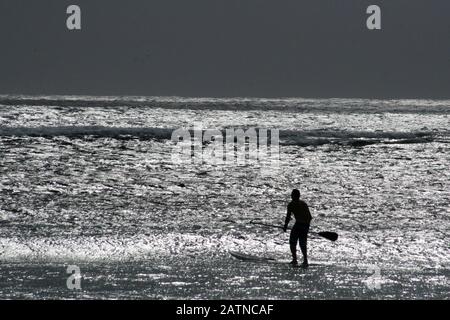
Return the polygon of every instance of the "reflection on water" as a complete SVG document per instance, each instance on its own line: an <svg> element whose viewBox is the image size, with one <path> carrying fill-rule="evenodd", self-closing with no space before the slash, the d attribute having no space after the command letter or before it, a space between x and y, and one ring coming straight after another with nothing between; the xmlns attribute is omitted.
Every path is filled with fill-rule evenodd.
<svg viewBox="0 0 450 320"><path fill-rule="evenodd" d="M0 297L169 298L427 298L448 297L448 243L450 172L449 118L443 105L433 106L434 112L425 112L426 101L416 110L405 102L392 105L398 112L389 112L389 102L380 103L379 112L374 101L366 113L361 107L344 112L320 107L307 99L301 106L291 105L282 113L279 105L270 107L270 101L244 111L219 104L215 107L186 109L184 103L149 107L127 106L104 107L0 106L0 260L2 267ZM258 166L176 164L171 161L172 143L153 129L181 127L202 119L205 127L263 127L284 129L282 136L280 172L264 176ZM228 250L288 259L287 234L249 224L252 219L274 224L282 224L290 191L294 188L299 188L312 210L314 231L334 230L341 236L336 243L311 237L309 244L310 256L320 266L306 270L294 270L284 265L247 264L235 260L228 255ZM78 264L84 271L84 290L76 295L65 288L65 265ZM381 278L369 278L368 265L381 268ZM110 130L92 128L83 136L83 126L102 126ZM133 128L126 137L114 129ZM370 285L381 286L380 290L369 290ZM362 101L340 102L354 105ZM139 128L147 128L143 135Z"/></svg>

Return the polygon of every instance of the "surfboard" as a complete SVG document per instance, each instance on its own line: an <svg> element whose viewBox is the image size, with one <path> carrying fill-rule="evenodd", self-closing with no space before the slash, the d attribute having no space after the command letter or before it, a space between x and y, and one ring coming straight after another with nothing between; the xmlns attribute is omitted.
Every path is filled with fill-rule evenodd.
<svg viewBox="0 0 450 320"><path fill-rule="evenodd" d="M287 264L291 261L290 260L271 258L273 257L264 257L246 254L235 251L229 251L230 254L235 258L244 261L252 262L273 263L278 263Z"/></svg>

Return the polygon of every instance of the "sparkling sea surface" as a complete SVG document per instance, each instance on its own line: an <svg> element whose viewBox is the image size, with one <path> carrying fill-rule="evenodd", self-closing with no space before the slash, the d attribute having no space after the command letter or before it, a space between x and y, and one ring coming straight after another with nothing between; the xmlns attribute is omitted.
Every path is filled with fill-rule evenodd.
<svg viewBox="0 0 450 320"><path fill-rule="evenodd" d="M439 100L287 99L225 99L161 97L0 96L0 298L39 299L435 299L449 299L450 159L450 101ZM280 161L278 169L261 170L261 163L244 164L178 163L173 161L174 144L170 136L175 129L192 126L200 122L205 129L278 129L280 133ZM229 250L260 256L288 260L290 256L287 233L250 224L252 220L282 226L292 188L299 188L313 215L312 231L336 231L340 238L334 243L311 235L308 244L311 267L305 270L278 263L244 262L231 257ZM79 266L82 275L81 290L69 290L66 285L69 265Z"/></svg>

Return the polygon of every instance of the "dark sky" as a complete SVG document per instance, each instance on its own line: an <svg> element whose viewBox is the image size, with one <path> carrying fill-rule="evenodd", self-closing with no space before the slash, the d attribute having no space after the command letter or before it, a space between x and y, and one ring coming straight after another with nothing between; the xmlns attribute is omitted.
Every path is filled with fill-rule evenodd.
<svg viewBox="0 0 450 320"><path fill-rule="evenodd" d="M51 94L132 95L225 96L290 97L347 97L450 98L450 0L152 0L27 0L0 0L0 93ZM82 10L82 31L71 32L66 29L66 7L71 4L79 4ZM371 4L378 4L382 10L382 31L369 31L366 27L366 8Z"/></svg>

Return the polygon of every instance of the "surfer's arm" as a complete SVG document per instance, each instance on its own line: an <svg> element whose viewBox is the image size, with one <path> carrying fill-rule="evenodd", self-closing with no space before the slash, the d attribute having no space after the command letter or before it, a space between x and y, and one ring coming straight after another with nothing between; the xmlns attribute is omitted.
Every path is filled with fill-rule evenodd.
<svg viewBox="0 0 450 320"><path fill-rule="evenodd" d="M284 231L285 232L286 232L288 225L291 219L291 212L289 207L288 205L287 214L285 220L285 224L283 229Z"/></svg>
<svg viewBox="0 0 450 320"><path fill-rule="evenodd" d="M309 222L313 219L308 206L306 204L306 210Z"/></svg>

